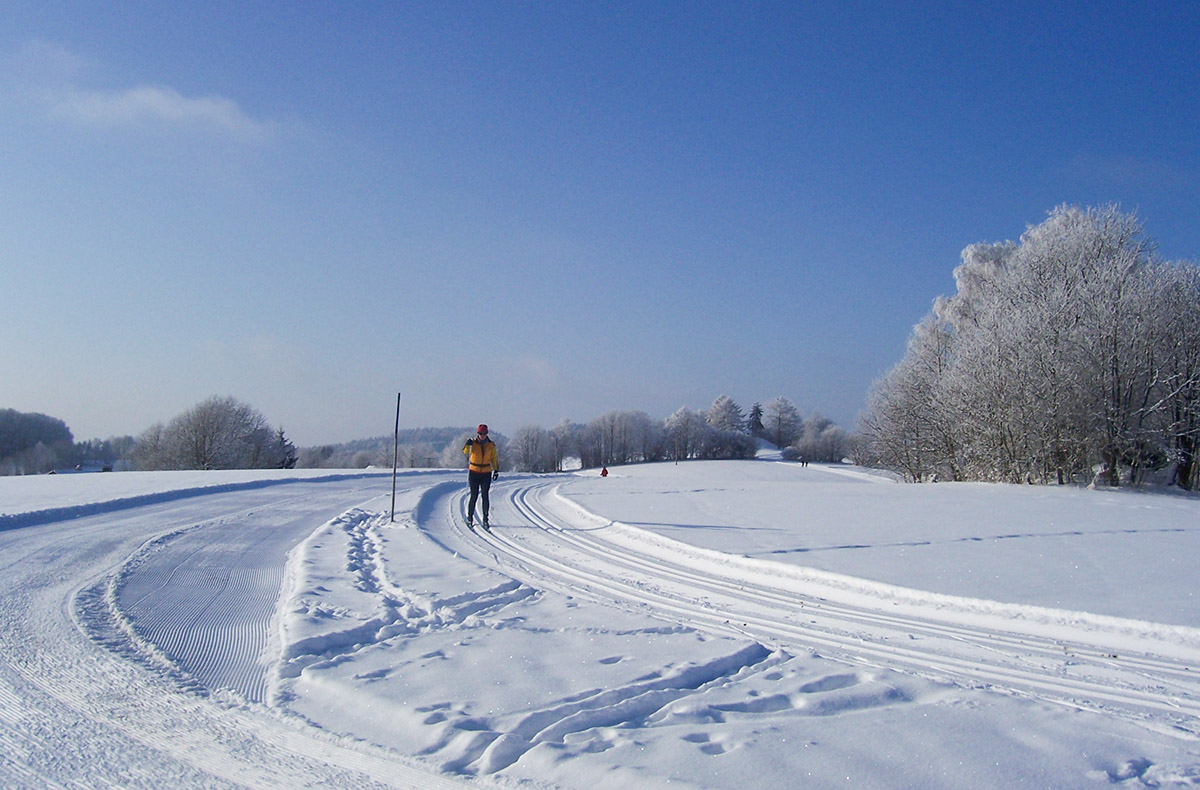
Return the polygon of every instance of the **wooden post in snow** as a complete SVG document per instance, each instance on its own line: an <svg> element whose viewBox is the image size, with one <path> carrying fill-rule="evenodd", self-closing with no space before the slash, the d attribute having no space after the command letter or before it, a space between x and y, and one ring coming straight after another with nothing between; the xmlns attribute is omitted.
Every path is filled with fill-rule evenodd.
<svg viewBox="0 0 1200 790"><path fill-rule="evenodd" d="M394 440L393 470L391 512L391 522L395 522L396 477L397 479L398 455L398 442L399 422L401 403L401 394L399 391L397 395L397 401Z"/></svg>

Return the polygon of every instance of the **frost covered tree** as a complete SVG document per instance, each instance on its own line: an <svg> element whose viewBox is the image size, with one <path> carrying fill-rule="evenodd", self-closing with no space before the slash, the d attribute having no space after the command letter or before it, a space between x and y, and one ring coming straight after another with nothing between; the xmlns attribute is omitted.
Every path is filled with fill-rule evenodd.
<svg viewBox="0 0 1200 790"><path fill-rule="evenodd" d="M466 469L469 461L468 456L463 453L463 448L476 434L472 431L468 430L460 433L444 447L440 455L440 467L451 469ZM505 459L501 458L502 464Z"/></svg>
<svg viewBox="0 0 1200 790"><path fill-rule="evenodd" d="M508 464L515 470L540 473L556 471L561 459L556 457L556 448L552 433L538 426L523 426L515 432L507 447Z"/></svg>
<svg viewBox="0 0 1200 790"><path fill-rule="evenodd" d="M935 302L932 313L915 328L905 358L874 387L861 426L865 456L918 480L937 478L1040 482L1086 479L1097 466L1103 483L1138 482L1146 471L1176 463L1179 484L1194 485L1196 363L1198 294L1194 267L1160 262L1138 219L1111 206L1088 209L1062 205L1015 243L970 245L955 272L957 294Z"/></svg>
<svg viewBox="0 0 1200 790"><path fill-rule="evenodd" d="M564 418L550 433L554 449L555 471L563 471L565 457L578 454L578 438L583 428Z"/></svg>
<svg viewBox="0 0 1200 790"><path fill-rule="evenodd" d="M852 454L853 448L849 433L821 415L815 413L803 421L800 437L791 446L798 457L807 461L830 463L838 463Z"/></svg>
<svg viewBox="0 0 1200 790"><path fill-rule="evenodd" d="M578 447L582 464L586 468L658 460L663 457L663 439L661 426L642 411L613 411L591 421L585 426L578 439Z"/></svg>
<svg viewBox="0 0 1200 790"><path fill-rule="evenodd" d="M1168 459L1174 466L1173 481L1183 489L1200 490L1200 466L1197 462L1197 452L1200 441L1200 266L1174 264L1156 267L1154 299L1167 319L1156 325L1158 336L1155 345L1163 350L1157 375L1159 385L1157 392L1161 398L1162 419L1166 426Z"/></svg>
<svg viewBox="0 0 1200 790"><path fill-rule="evenodd" d="M774 399L767 403L763 414L764 437L780 448L788 446L798 437L801 421L799 411L789 400L781 396Z"/></svg>
<svg viewBox="0 0 1200 790"><path fill-rule="evenodd" d="M407 442L399 445L398 451L397 466L404 468L427 468L435 465L438 454L430 442Z"/></svg>
<svg viewBox="0 0 1200 790"><path fill-rule="evenodd" d="M919 324L909 342L909 352L889 373L875 383L868 395L867 406L859 426L859 434L864 441L859 462L900 472L910 480L918 482L933 478L941 471L956 480L960 477L958 455L953 449L954 435L947 436L941 421L942 413L936 407L940 400L941 377L948 362L948 337L934 321L928 319Z"/></svg>
<svg viewBox="0 0 1200 790"><path fill-rule="evenodd" d="M272 430L263 415L252 407L231 397L213 396L171 420L167 425L155 425L143 433L134 449L134 459L138 469L210 469L277 468L286 462L286 439L281 445L282 434Z"/></svg>
<svg viewBox="0 0 1200 790"><path fill-rule="evenodd" d="M712 429L701 414L685 406L679 409L664 421L668 454L676 461L689 459L697 456L705 443L707 435Z"/></svg>
<svg viewBox="0 0 1200 790"><path fill-rule="evenodd" d="M708 424L719 431L728 432L743 432L745 428L745 418L741 407L727 395L722 395L716 398L705 414L705 418Z"/></svg>
<svg viewBox="0 0 1200 790"><path fill-rule="evenodd" d="M734 425L731 429L720 428L713 424L714 408L702 413L683 406L663 422L665 441L665 456L676 460L699 459L741 459L754 457L757 447L754 438L744 431L741 420L717 421L724 425ZM730 416L728 406L720 406L718 411ZM718 398L714 406L722 403L722 398Z"/></svg>

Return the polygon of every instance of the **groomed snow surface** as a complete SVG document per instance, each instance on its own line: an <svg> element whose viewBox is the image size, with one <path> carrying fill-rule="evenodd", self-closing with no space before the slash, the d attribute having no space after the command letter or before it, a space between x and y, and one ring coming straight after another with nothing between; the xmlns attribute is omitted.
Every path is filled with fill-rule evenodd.
<svg viewBox="0 0 1200 790"><path fill-rule="evenodd" d="M492 489L491 532L465 527L465 473L427 470L399 475L393 523L389 473L129 473L0 479L0 787L44 787L1001 788L1180 787L1200 785L1200 620L1196 564L1200 551L1200 498L1178 495L961 484L905 486L857 469L767 460L624 466L603 479L593 473L503 477Z"/></svg>

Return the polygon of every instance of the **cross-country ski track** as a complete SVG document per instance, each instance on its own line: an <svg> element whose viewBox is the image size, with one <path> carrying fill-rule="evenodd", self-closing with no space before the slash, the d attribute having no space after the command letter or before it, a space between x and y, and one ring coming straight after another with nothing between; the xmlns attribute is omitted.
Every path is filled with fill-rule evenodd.
<svg viewBox="0 0 1200 790"><path fill-rule="evenodd" d="M505 486L502 496L493 495L496 512L491 532L466 530L464 495L447 495L455 536L445 542L467 552L473 546L480 562L490 562L534 586L552 585L565 592L641 608L667 620L696 624L715 632L746 636L773 647L813 651L854 664L902 670L930 678L1140 719L1148 712L1168 715L1176 728L1200 736L1200 630L936 595L696 548L591 514L558 494L557 482Z"/></svg>
<svg viewBox="0 0 1200 790"><path fill-rule="evenodd" d="M690 544L601 514L605 500L574 496L576 475L506 475L492 487L491 531L467 528L463 474L443 470L402 474L396 523L387 518L391 475L350 474L129 496L104 504L62 505L0 518L0 567L8 587L0 602L0 787L500 787L672 782L650 729L666 722L698 722L678 739L712 758L748 747L758 726L723 735L721 716L849 715L969 692L1097 715L1170 742L1174 763L1156 767L1137 754L1088 774L1088 780L1200 783L1193 745L1200 742L1200 628L930 592ZM462 687L429 688L431 680L493 664L498 653L512 664ZM574 661L578 676L533 678L520 665L546 651L549 668ZM712 636L699 647L686 640L692 632ZM741 786L736 773L712 786ZM624 764L644 749L647 765ZM692 775L682 786L709 786ZM800 684L785 692L784 676Z"/></svg>

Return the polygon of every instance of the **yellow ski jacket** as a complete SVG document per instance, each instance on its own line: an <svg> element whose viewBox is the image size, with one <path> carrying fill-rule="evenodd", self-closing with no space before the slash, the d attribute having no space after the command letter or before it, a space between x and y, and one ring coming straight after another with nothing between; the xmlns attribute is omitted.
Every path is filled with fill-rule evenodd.
<svg viewBox="0 0 1200 790"><path fill-rule="evenodd" d="M486 473L499 471L497 449L495 443L489 439L480 440L471 438L463 448L463 453L469 455L469 468L470 472Z"/></svg>

